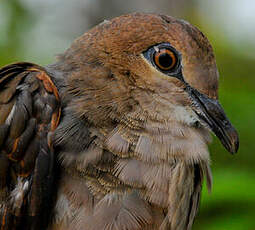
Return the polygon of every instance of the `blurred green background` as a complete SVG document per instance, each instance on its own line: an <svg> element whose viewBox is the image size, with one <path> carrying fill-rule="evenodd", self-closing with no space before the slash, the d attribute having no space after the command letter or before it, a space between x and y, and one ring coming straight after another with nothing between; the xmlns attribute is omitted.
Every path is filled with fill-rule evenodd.
<svg viewBox="0 0 255 230"><path fill-rule="evenodd" d="M220 74L220 100L228 116L239 132L240 138L240 151L233 156L226 152L216 138L210 147L212 158L212 167L214 179L212 194L208 194L205 188L203 191L202 202L198 217L192 230L255 230L255 146L254 134L255 124L255 13L255 1L251 0L157 0L131 0L127 1L123 0L36 0L0 0L0 66L17 61L28 61L43 65L53 62L55 55L64 51L74 39L93 26L104 20L126 13L137 11L162 13L185 19L197 26L205 33L213 45Z"/></svg>

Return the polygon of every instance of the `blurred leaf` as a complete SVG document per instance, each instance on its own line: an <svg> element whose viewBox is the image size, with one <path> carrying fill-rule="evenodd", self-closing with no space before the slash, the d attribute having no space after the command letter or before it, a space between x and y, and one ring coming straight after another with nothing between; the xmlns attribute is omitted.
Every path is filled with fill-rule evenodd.
<svg viewBox="0 0 255 230"><path fill-rule="evenodd" d="M254 176L248 172L235 170L225 170L222 169L218 170L214 170L214 184L212 194L209 195L203 188L202 201L200 210L199 215L195 223L193 230L217 230L225 230L229 229L234 230L255 230L254 216L255 198L254 193L255 189Z"/></svg>

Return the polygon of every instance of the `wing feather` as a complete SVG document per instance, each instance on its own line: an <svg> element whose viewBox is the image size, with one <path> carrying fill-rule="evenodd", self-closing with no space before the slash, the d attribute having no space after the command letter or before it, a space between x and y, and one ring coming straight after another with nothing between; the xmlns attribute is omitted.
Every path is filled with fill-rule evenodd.
<svg viewBox="0 0 255 230"><path fill-rule="evenodd" d="M5 230L16 229L20 230L25 229L42 229L46 227L49 220L50 208L52 204L55 160L53 147L51 146L50 133L55 130L58 125L61 113L60 100L57 89L48 73L40 66L30 63L23 62L6 66L0 69L0 229Z"/></svg>

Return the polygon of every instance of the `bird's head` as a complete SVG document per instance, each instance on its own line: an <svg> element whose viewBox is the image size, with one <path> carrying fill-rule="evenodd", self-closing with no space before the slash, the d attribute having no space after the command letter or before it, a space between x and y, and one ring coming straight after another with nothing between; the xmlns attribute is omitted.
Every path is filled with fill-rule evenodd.
<svg viewBox="0 0 255 230"><path fill-rule="evenodd" d="M143 14L136 13L119 17L102 23L77 39L64 55L60 57L60 62L65 64L62 70L68 73L69 92L76 96L76 111L93 122L112 120L119 121L128 114L132 114L142 120L149 118L164 122L173 119L190 126L200 126L209 128L220 140L226 149L232 153L236 152L238 148L238 135L226 116L223 109L218 101L218 73L212 48L206 37L196 28L187 22L163 15Z"/></svg>

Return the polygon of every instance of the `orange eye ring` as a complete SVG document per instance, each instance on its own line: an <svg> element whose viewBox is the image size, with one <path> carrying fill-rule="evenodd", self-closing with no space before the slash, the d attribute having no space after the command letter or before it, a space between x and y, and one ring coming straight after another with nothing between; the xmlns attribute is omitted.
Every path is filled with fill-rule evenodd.
<svg viewBox="0 0 255 230"><path fill-rule="evenodd" d="M160 49L160 50L155 52L154 57L154 62L158 68L164 71L168 71L172 69L176 66L177 62L177 60L176 56L174 52L168 49L163 48L165 49Z"/></svg>

